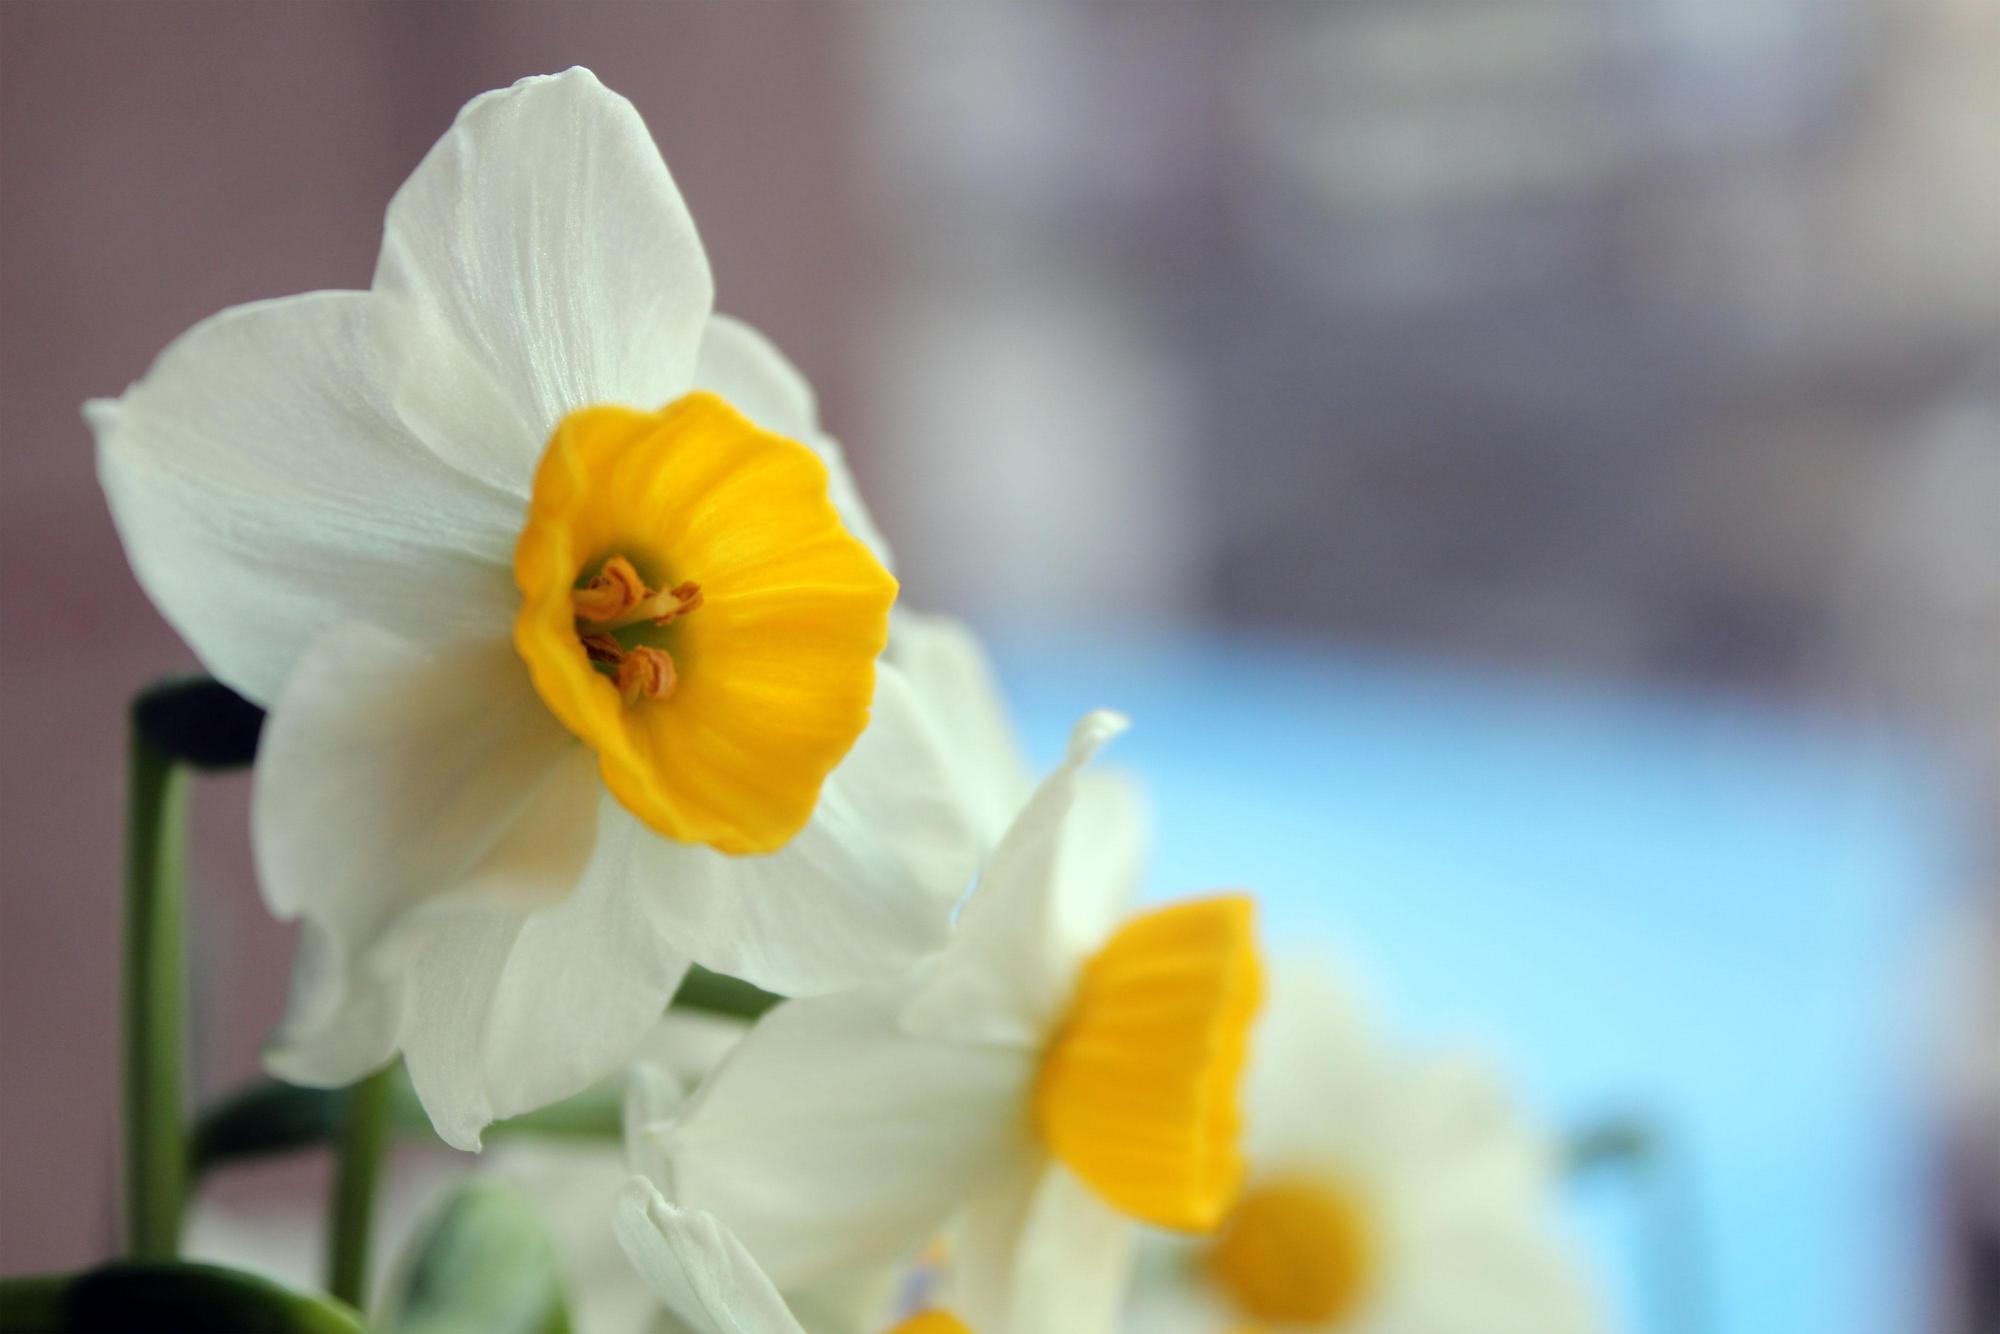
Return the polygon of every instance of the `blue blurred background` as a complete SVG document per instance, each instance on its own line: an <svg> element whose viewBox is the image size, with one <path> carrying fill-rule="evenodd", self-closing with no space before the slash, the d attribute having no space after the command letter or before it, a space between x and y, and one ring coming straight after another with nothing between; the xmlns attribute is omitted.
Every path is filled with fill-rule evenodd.
<svg viewBox="0 0 2000 1334"><path fill-rule="evenodd" d="M1556 1128L1645 1127L1651 1150L1579 1174L1576 1226L1636 1334L1859 1334L2000 1329L2000 886L1992 834L2000 784L2000 9L1987 0L1409 0L1048 6L7 2L0 5L0 822L9 861L0 914L0 1271L80 1264L112 1242L116 842L123 698L188 657L130 582L103 509L76 404L123 387L175 333L226 303L367 281L386 199L466 98L529 73L588 63L644 112L704 228L723 308L766 328L812 379L898 554L909 601L966 616L994 636L1028 736L1045 758L1083 708L1115 704L1137 724L1116 752L1154 792L1159 893L1239 884L1263 893L1274 943L1324 944L1367 976L1387 1018L1414 1040L1491 1049ZM198 1072L210 1091L246 1077L280 999L291 943L255 900L240 781L202 792Z"/></svg>

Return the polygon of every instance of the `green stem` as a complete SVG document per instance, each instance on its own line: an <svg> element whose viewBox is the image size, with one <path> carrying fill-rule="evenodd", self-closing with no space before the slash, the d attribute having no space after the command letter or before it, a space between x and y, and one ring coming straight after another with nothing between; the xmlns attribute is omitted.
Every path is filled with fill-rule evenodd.
<svg viewBox="0 0 2000 1334"><path fill-rule="evenodd" d="M126 842L124 926L124 1096L123 1121L127 1252L137 1260L172 1260L177 1254L186 1183L185 1112L183 1077L185 1042L185 902L183 878L187 784L186 772L134 726L130 745Z"/></svg>
<svg viewBox="0 0 2000 1334"><path fill-rule="evenodd" d="M374 1210L374 1199L389 1139L388 1115L394 1087L395 1065L388 1065L349 1088L337 1151L336 1177L332 1193L327 1256L328 1290L335 1297L365 1311L369 1242Z"/></svg>

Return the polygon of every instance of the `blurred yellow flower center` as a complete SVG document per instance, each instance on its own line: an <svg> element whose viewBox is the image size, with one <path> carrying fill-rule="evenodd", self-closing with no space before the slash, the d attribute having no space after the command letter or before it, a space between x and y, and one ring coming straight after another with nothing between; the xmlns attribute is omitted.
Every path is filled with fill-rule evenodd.
<svg viewBox="0 0 2000 1334"><path fill-rule="evenodd" d="M1131 1216L1165 1227L1206 1232L1219 1224L1241 1181L1239 1090L1250 1024L1261 999L1262 976L1254 939L1252 902L1247 895L1229 895L1177 905L1139 916L1126 924L1083 967L1069 1013L1045 1056L1034 1094L1034 1118L1047 1148L1109 1203Z"/></svg>
<svg viewBox="0 0 2000 1334"><path fill-rule="evenodd" d="M968 1327L953 1315L943 1311L934 1309L922 1312L898 1324L889 1334L970 1334Z"/></svg>
<svg viewBox="0 0 2000 1334"><path fill-rule="evenodd" d="M661 835L738 854L769 852L786 843L809 819L823 782L866 725L896 581L848 531L828 498L826 467L806 446L760 430L713 393L696 392L654 412L607 406L579 409L559 423L541 460L513 565L522 600L513 638L541 698L569 730L596 750L605 782L622 804Z"/></svg>
<svg viewBox="0 0 2000 1334"><path fill-rule="evenodd" d="M1284 1324L1324 1324L1352 1317L1366 1297L1375 1262L1375 1246L1364 1207L1352 1193L1317 1181L1279 1181L1246 1190L1205 1259L1215 1278L1244 1312L1256 1320Z"/></svg>

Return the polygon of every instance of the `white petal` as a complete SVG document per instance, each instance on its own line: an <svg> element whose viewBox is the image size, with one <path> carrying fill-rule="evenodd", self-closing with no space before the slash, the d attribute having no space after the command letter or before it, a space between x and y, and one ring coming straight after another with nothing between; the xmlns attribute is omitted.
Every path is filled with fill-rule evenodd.
<svg viewBox="0 0 2000 1334"><path fill-rule="evenodd" d="M661 1134L688 1099L689 1085L657 1063L642 1058L635 1061L630 1071L622 1111L623 1140L626 1165L631 1173L651 1179L665 1179L669 1170L659 1147Z"/></svg>
<svg viewBox="0 0 2000 1334"><path fill-rule="evenodd" d="M636 1177L629 1181L618 1198L616 1232L628 1258L687 1334L805 1334L774 1287L739 1241L710 1214L678 1208L665 1200L646 1180Z"/></svg>
<svg viewBox="0 0 2000 1334"><path fill-rule="evenodd" d="M891 665L880 664L871 721L851 752L828 778L810 824L783 849L767 856L731 857L706 847L653 838L640 845L644 877L654 886L677 939L699 963L787 995L815 994L902 972L945 943L953 909L973 874L983 845L957 790L948 743L924 714L906 680Z"/></svg>
<svg viewBox="0 0 2000 1334"><path fill-rule="evenodd" d="M366 955L343 944L334 925L307 918L301 922L285 1011L263 1054L270 1072L294 1084L341 1087L388 1063L395 1056L403 995L399 982L369 967Z"/></svg>
<svg viewBox="0 0 2000 1334"><path fill-rule="evenodd" d="M950 943L904 1013L909 1031L964 1040L1037 1045L1060 1019L1081 961L1103 938L1136 887L1144 826L1133 790L1117 778L1080 772L1098 748L1126 726L1118 715L1098 711L1077 724L1066 761L1042 783L1001 842L962 914Z"/></svg>
<svg viewBox="0 0 2000 1334"><path fill-rule="evenodd" d="M797 440L820 433L816 399L809 383L765 335L744 321L720 313L712 315L702 335L695 374L694 385L720 394L764 429Z"/></svg>
<svg viewBox="0 0 2000 1334"><path fill-rule="evenodd" d="M662 1139L670 1174L663 1184L675 1201L723 1217L780 1287L788 1292L894 1261L930 1241L954 1204L985 1177L1034 1152L1026 1117L1033 1056L1005 1048L930 1042L906 1037L894 1023L905 989L889 984L826 997L788 1001L765 1017L705 1083Z"/></svg>
<svg viewBox="0 0 2000 1334"><path fill-rule="evenodd" d="M1037 1170L995 1180L971 1200L955 1231L947 1302L978 1334L1030 1334L1057 1329L1073 1334L1110 1330L1116 1326L1130 1278L1137 1231L1132 1222L1103 1203L1067 1168L1050 1159Z"/></svg>
<svg viewBox="0 0 2000 1334"><path fill-rule="evenodd" d="M519 896L560 895L585 863L594 828L570 825L574 802L553 801L552 774L580 749L542 707L511 647L502 641L433 654L372 626L336 626L314 641L271 709L254 776L253 839L263 894L277 917L306 919L290 1006L270 1061L285 1078L316 1084L343 1084L388 1059L402 1007L399 980L384 974L371 951L396 919L426 897L466 880L495 859L514 872Z"/></svg>
<svg viewBox="0 0 2000 1334"><path fill-rule="evenodd" d="M1315 956L1282 959L1270 970L1265 1007L1254 1028L1246 1091L1246 1154L1261 1174L1281 1174L1289 1170L1310 1171L1330 1161L1350 1173L1354 1163L1373 1163L1380 1153L1380 1136L1389 1132L1399 1114L1394 1063L1373 1034L1363 1001L1328 964Z"/></svg>
<svg viewBox="0 0 2000 1334"><path fill-rule="evenodd" d="M998 842L1034 789L1033 779L990 663L975 637L963 624L949 618L899 611L893 618L886 658L908 677L924 707L953 747L953 771L988 845Z"/></svg>
<svg viewBox="0 0 2000 1334"><path fill-rule="evenodd" d="M1127 1300L1121 1327L1125 1334L1232 1334L1244 1328L1244 1314L1213 1278L1204 1258L1212 1239L1146 1228L1137 1229ZM1368 1326L1341 1329L1339 1334L1374 1334Z"/></svg>
<svg viewBox="0 0 2000 1334"><path fill-rule="evenodd" d="M1241 1311L1215 1289L1197 1284L1184 1272L1156 1282L1139 1279L1120 1324L1124 1334L1240 1334L1245 1328ZM1381 1334L1375 1325L1355 1325L1339 1330L1337 1334ZM1198 1263L1190 1252L1179 1257L1185 1266Z"/></svg>
<svg viewBox="0 0 2000 1334"><path fill-rule="evenodd" d="M1468 1054L1405 1055L1395 1066L1392 1109L1376 1148L1383 1169L1396 1173L1398 1196L1434 1215L1492 1211L1532 1213L1542 1208L1552 1194L1556 1177L1554 1146L1525 1115L1498 1071L1484 1059Z"/></svg>
<svg viewBox="0 0 2000 1334"><path fill-rule="evenodd" d="M1536 1219L1518 1217L1458 1220L1455 1226L1425 1235L1400 1256L1372 1328L1387 1334L1600 1334L1607 1326L1580 1264Z"/></svg>
<svg viewBox="0 0 2000 1334"><path fill-rule="evenodd" d="M472 100L393 198L388 211L374 290L404 294L441 323L513 398L528 429L524 455L508 464L467 458L468 466L528 477L553 427L568 411L600 402L655 409L689 389L713 294L710 270L688 209L635 108L582 68L527 80Z"/></svg>
<svg viewBox="0 0 2000 1334"><path fill-rule="evenodd" d="M365 293L320 292L226 310L180 336L121 400L91 402L85 412L98 438L99 475L131 563L143 587L211 672L253 699L268 704L311 637L323 627L361 619L419 639L505 631L518 601L508 570L521 513L519 502L443 462L398 403L401 386L415 376L452 377L450 348L419 338L406 310Z"/></svg>
<svg viewBox="0 0 2000 1334"><path fill-rule="evenodd" d="M820 427L815 398L807 381L763 334L744 322L715 314L704 331L695 372L694 386L718 393L765 430L804 443L818 454L829 470L829 495L850 534L869 547L885 568L894 569L889 549L862 499L838 443Z"/></svg>
<svg viewBox="0 0 2000 1334"><path fill-rule="evenodd" d="M672 1009L646 1037L633 1056L635 1061L651 1066L671 1084L690 1091L749 1031L751 1024L745 1019L689 1009ZM661 1117L671 1114L672 1106L658 1111Z"/></svg>

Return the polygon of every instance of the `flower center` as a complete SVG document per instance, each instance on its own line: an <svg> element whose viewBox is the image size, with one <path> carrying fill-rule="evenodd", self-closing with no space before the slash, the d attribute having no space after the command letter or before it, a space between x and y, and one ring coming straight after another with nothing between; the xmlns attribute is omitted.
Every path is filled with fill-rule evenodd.
<svg viewBox="0 0 2000 1334"><path fill-rule="evenodd" d="M634 564L622 554L607 558L596 575L572 593L577 635L589 661L614 679L623 702L629 706L641 700L670 698L678 682L673 658L664 647L641 643L628 645L617 637L617 631L646 624L659 629L700 608L704 600L699 584L686 580L669 590L656 592L647 587Z"/></svg>
<svg viewBox="0 0 2000 1334"><path fill-rule="evenodd" d="M781 848L812 816L822 783L866 725L896 583L864 545L848 534L828 496L827 468L809 448L759 429L714 394L697 391L654 413L607 406L578 409L558 424L538 468L514 563L522 600L513 639L539 695L564 726L596 751L607 787L628 810L665 837L743 855Z"/></svg>
<svg viewBox="0 0 2000 1334"><path fill-rule="evenodd" d="M1353 1192L1316 1181L1280 1180L1245 1191L1206 1257L1207 1268L1243 1311L1256 1320L1277 1323L1320 1324L1346 1319L1358 1311L1376 1268L1376 1246L1365 1207Z"/></svg>
<svg viewBox="0 0 2000 1334"><path fill-rule="evenodd" d="M1261 970L1254 942L1251 899L1229 895L1180 904L1136 917L1119 930L1083 967L1069 1013L1044 1057L1034 1094L1034 1118L1047 1147L1110 1204L1135 1217L1166 1227L1204 1232L1218 1225L1242 1178L1238 1085L1246 1057L1249 1026L1261 999Z"/></svg>
<svg viewBox="0 0 2000 1334"><path fill-rule="evenodd" d="M889 1334L969 1334L967 1326L950 1313L936 1309L930 1309L916 1314L895 1327Z"/></svg>

